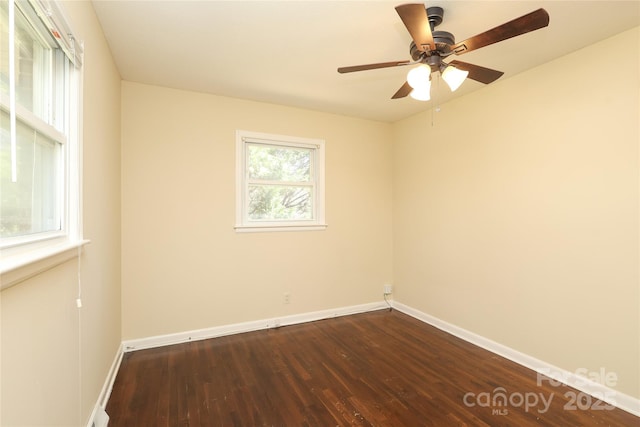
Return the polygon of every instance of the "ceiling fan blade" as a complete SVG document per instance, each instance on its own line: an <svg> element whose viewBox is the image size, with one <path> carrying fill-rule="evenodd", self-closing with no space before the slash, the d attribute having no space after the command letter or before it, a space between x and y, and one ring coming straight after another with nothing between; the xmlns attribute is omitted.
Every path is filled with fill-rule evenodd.
<svg viewBox="0 0 640 427"><path fill-rule="evenodd" d="M411 36L418 50L423 51L429 51L436 50L426 9L424 3L419 4L407 4L398 6L395 8L397 12Z"/></svg>
<svg viewBox="0 0 640 427"><path fill-rule="evenodd" d="M410 94L413 89L408 83L409 82L405 82L403 86L393 95L391 99L397 99L405 97Z"/></svg>
<svg viewBox="0 0 640 427"><path fill-rule="evenodd" d="M467 78L486 84L491 83L501 77L505 73L500 71L499 71L460 61L452 60L449 64L461 70L469 72Z"/></svg>
<svg viewBox="0 0 640 427"><path fill-rule="evenodd" d="M542 8L520 17L463 41L452 46L451 50L458 55L474 50L520 35L548 26L549 22L549 14Z"/></svg>
<svg viewBox="0 0 640 427"><path fill-rule="evenodd" d="M380 63L369 64L353 66L341 67L336 70L340 73L347 73L366 70L384 68L407 65L410 64L410 61L399 61Z"/></svg>

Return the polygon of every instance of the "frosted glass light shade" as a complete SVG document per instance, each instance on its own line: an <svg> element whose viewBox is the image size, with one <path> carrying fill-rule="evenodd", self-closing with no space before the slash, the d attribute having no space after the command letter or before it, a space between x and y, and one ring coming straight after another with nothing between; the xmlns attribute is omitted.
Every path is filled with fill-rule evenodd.
<svg viewBox="0 0 640 427"><path fill-rule="evenodd" d="M429 84L426 86L419 88L414 89L410 92L410 96L414 99L421 101L429 101L430 99L430 81Z"/></svg>
<svg viewBox="0 0 640 427"><path fill-rule="evenodd" d="M452 92L458 89L467 77L470 72L461 70L452 66L447 66L445 70L442 73L442 77L448 85Z"/></svg>
<svg viewBox="0 0 640 427"><path fill-rule="evenodd" d="M430 81L431 69L428 65L420 64L419 66L410 70L407 75L407 81L410 86L415 89L420 89L423 87L430 87Z"/></svg>

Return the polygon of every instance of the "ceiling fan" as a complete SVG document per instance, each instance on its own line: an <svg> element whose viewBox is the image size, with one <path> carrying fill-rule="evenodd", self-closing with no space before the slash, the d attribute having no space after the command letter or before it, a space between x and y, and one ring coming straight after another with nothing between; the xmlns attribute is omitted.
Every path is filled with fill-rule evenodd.
<svg viewBox="0 0 640 427"><path fill-rule="evenodd" d="M427 102L430 98L431 73L438 71L453 92L468 78L486 84L491 83L502 76L503 72L456 60L445 63L443 59L451 55L459 55L517 36L548 26L549 22L549 15L543 8L539 9L460 42L456 44L454 34L444 31L435 31L435 27L442 23L444 11L441 7L426 7L423 3L398 5L395 9L413 39L410 45L410 54L413 61L398 61L341 67L337 70L340 74L373 69L410 65L419 65L408 72L406 83L392 96L392 100L409 96Z"/></svg>

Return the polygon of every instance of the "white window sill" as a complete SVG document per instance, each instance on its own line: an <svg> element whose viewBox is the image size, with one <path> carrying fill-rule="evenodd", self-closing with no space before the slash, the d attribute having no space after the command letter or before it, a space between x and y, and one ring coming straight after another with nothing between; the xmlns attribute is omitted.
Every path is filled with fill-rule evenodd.
<svg viewBox="0 0 640 427"><path fill-rule="evenodd" d="M63 263L77 256L82 247L91 242L88 240L79 240L72 242L66 242L54 245L47 246L27 252L7 256L3 256L0 262L0 290L6 289Z"/></svg>
<svg viewBox="0 0 640 427"><path fill-rule="evenodd" d="M313 225L283 225L273 226L275 225L255 226L237 225L234 227L236 232L240 233L263 232L277 232L300 231L319 231L327 229L327 224L315 224Z"/></svg>

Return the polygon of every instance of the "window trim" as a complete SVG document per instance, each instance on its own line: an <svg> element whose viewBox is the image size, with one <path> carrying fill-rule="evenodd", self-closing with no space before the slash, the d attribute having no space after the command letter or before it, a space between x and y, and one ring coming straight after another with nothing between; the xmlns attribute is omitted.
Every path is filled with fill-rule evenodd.
<svg viewBox="0 0 640 427"><path fill-rule="evenodd" d="M281 135L240 130L236 130L236 223L234 228L236 232L312 231L326 229L325 212L325 140ZM314 152L314 200L313 207L315 217L311 220L265 221L252 221L247 218L247 192L246 151L247 144L260 144L277 145L295 148L312 148Z"/></svg>
<svg viewBox="0 0 640 427"><path fill-rule="evenodd" d="M74 241L64 240L57 240L55 244L43 245L36 248L32 246L30 251L24 253L18 256L3 257L2 267L0 271L0 290L6 289L21 282L57 266L71 259L79 256L82 248L91 241L87 240L78 240Z"/></svg>
<svg viewBox="0 0 640 427"><path fill-rule="evenodd" d="M70 102L68 109L72 114L64 114L65 122L61 124L58 111L57 117L51 117L55 124L48 124L36 118L34 114L16 103L16 120L24 123L56 141L61 146L60 158L62 165L59 171L62 188L58 207L63 213L61 229L49 232L44 232L25 237L5 238L0 248L0 290L3 290L80 255L83 246L90 243L82 237L82 162L83 78L84 70L82 66L83 52L83 45L76 40L66 18L62 5L55 1L37 0L29 0L28 4L34 9L24 14L31 20L36 16L44 22L44 26L53 36L62 52L57 53L68 58L69 62L57 61L64 69L55 66L54 74L63 71L68 72L67 83L70 89L63 93L62 98L55 99L53 103ZM0 108L8 111L10 107L6 99L0 99ZM54 80L53 85L63 84ZM59 129L66 129L66 134ZM24 9L24 3L20 7Z"/></svg>

